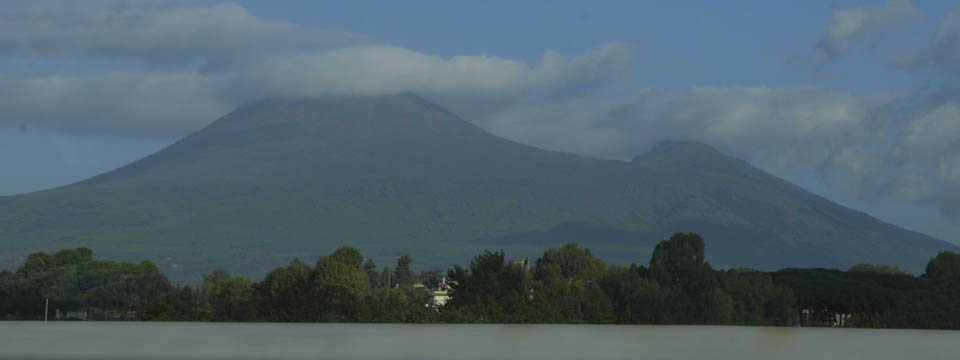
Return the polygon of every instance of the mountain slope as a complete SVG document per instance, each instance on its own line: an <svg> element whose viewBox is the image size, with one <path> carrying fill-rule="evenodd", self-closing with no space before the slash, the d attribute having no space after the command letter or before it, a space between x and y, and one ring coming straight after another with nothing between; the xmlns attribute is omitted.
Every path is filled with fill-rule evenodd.
<svg viewBox="0 0 960 360"><path fill-rule="evenodd" d="M93 248L99 255L124 260L152 259L175 278L188 279L217 268L257 277L295 257L310 259L347 243L382 263L409 252L421 267L439 267L465 262L483 248L504 249L512 256L533 256L564 241L577 241L608 260L622 263L645 262L654 243L677 231L699 231L708 241L708 259L719 266L750 266L768 269L790 266L847 266L861 262L896 264L916 271L939 250L956 248L947 243L893 226L835 204L701 144L669 141L631 162L597 160L520 145L492 135L413 95L377 98L341 98L263 102L243 107L163 150L126 167L62 188L0 199L0 267L11 268L28 252L84 245Z"/></svg>

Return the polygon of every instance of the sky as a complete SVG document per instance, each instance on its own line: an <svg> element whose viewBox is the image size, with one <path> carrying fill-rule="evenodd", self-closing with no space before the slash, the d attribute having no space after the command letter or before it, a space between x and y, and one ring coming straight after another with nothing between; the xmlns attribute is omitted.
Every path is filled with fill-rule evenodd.
<svg viewBox="0 0 960 360"><path fill-rule="evenodd" d="M133 162L206 125L244 103L269 98L417 93L499 136L538 147L601 158L629 160L665 140L701 141L837 202L901 226L960 244L960 149L960 4L953 1L882 0L878 1L485 1L463 2L437 1L237 1L39 1L0 2L0 195L20 194L65 185Z"/></svg>

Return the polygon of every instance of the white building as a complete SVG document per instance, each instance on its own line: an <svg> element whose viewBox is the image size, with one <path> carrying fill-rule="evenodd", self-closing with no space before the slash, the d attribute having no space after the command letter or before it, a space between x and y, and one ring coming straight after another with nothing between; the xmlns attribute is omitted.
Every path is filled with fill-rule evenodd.
<svg viewBox="0 0 960 360"><path fill-rule="evenodd" d="M439 307L444 306L452 298L452 294L453 290L451 286L452 284L456 284L456 282L447 282L445 275L441 280L441 282L439 286L431 291L431 295L432 303L433 307Z"/></svg>

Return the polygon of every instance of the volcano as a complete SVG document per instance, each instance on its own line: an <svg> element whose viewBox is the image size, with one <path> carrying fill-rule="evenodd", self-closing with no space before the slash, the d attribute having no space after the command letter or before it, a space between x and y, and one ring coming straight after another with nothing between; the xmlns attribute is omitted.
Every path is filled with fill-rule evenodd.
<svg viewBox="0 0 960 360"><path fill-rule="evenodd" d="M408 253L418 268L439 268L466 263L483 249L505 250L510 257L536 256L547 248L574 241L611 263L646 263L654 244L676 232L697 232L706 239L708 260L718 267L750 267L767 270L789 267L847 267L859 263L894 264L916 272L939 251L959 249L945 242L886 223L813 194L701 143L670 141L629 162L597 159L534 148L497 137L414 95L262 101L238 109L172 145L135 163L75 184L30 194L0 197L0 268L13 268L32 252L82 246L91 247L98 256L125 261L151 260L175 279L191 280L219 268L256 278L296 258L308 260L350 244L382 265Z"/></svg>

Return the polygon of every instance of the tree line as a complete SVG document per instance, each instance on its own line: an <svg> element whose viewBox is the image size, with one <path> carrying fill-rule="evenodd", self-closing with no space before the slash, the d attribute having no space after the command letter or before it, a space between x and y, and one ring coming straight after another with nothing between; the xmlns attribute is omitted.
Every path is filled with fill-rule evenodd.
<svg viewBox="0 0 960 360"><path fill-rule="evenodd" d="M572 243L548 250L532 264L509 261L503 251L486 251L476 256L467 267L456 266L447 271L412 272L410 256L399 257L394 267L380 267L353 248L343 247L309 265L298 259L272 271L258 282L222 271L204 275L198 285L174 285L148 260L135 265L93 259L91 250L84 248L62 250L54 254L34 253L14 272L0 272L0 319L42 319L46 298L52 310L94 308L136 313L136 320L195 321L481 323L692 324L718 324L774 326L832 326L960 329L960 255L944 251L929 261L924 274L918 277L889 266L860 264L846 271L831 269L786 269L770 272L742 269L716 270L705 260L704 241L699 235L679 233L657 245L647 265L609 266L586 249ZM433 306L430 290L444 281L450 285L452 298L443 306Z"/></svg>

